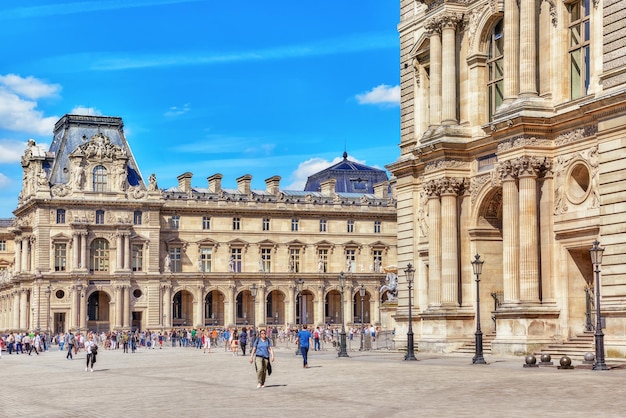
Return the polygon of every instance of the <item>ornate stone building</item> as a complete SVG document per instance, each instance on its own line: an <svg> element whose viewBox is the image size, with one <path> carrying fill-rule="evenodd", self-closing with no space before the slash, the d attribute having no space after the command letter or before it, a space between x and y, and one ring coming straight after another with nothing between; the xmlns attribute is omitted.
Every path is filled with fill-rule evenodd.
<svg viewBox="0 0 626 418"><path fill-rule="evenodd" d="M471 261L477 253L484 262L480 285L481 327L484 333L493 335L492 352L524 354L544 344L567 339L592 328L594 273L589 251L596 239L605 250L601 268L601 309L606 320L605 345L609 355L626 355L626 170L623 159L626 154L626 56L624 44L626 1L610 0L400 0L401 140L399 159L387 167L397 179L398 219L398 263L401 287L398 314L398 339L407 331L408 298L404 269L409 262L416 267L413 299L416 339L420 350L447 352L474 338L477 295Z"/></svg>
<svg viewBox="0 0 626 418"><path fill-rule="evenodd" d="M47 152L31 140L22 160L24 179L13 221L0 229L0 268L4 269L0 286L0 330L40 330L63 331L88 328L93 330L220 326L255 324L295 325L304 322L315 325L340 323L342 298L338 278L343 271L348 279L343 301L346 323L363 322L381 324L381 285L385 278L384 266L396 264L396 201L389 193L389 180L374 185L374 193L335 193L335 179L323 180L318 191L281 191L279 176L266 179L266 190L251 190L252 175L237 178L237 189L221 188L221 174L209 176L205 187L192 187L192 173L180 174L177 188L159 189L154 173L146 185L123 133L122 119L111 117L65 115L55 126L53 142ZM367 292L363 299L359 291L362 284ZM300 293L296 282L303 281Z"/></svg>

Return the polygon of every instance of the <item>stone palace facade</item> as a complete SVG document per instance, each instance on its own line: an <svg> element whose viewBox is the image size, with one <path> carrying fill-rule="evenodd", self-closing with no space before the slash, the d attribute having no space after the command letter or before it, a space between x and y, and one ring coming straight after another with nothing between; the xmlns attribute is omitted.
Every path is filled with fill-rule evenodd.
<svg viewBox="0 0 626 418"><path fill-rule="evenodd" d="M31 140L22 159L24 178L14 218L0 224L0 330L48 330L61 333L70 329L113 330L248 325L341 324L342 302L346 324L371 323L386 326L392 320L380 304L387 299L380 292L390 266L396 263L396 206L386 174L378 184L363 184L363 193L336 192L337 177L322 180L318 191L282 191L278 175L265 180L266 190L251 190L252 175L238 177L236 189L221 188L221 174L210 175L203 187L192 186L192 172L179 175L177 188L159 189L154 173L145 184L124 134L122 119L113 117L66 115L56 125L50 150L44 150ZM338 277L342 271L347 279L343 299ZM359 179L358 173L346 171L343 176Z"/></svg>
<svg viewBox="0 0 626 418"><path fill-rule="evenodd" d="M413 300L414 332L421 351L448 352L474 339L477 295L471 261L477 253L485 263L480 278L480 315L482 332L492 337L492 353L526 354L543 345L564 340L593 329L595 276L589 250L596 239L605 250L601 267L601 304L607 353L616 356L626 356L626 51L623 40L626 33L626 2L617 0L400 0L401 135L400 158L387 167L397 179L399 299L397 339L407 331L408 299L404 270L409 262L416 267Z"/></svg>

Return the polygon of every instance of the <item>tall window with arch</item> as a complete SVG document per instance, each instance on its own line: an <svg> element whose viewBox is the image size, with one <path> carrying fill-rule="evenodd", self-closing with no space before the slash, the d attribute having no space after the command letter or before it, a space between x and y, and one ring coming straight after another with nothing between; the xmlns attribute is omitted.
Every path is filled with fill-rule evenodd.
<svg viewBox="0 0 626 418"><path fill-rule="evenodd" d="M498 107L502 104L504 96L503 87L504 73L503 69L504 63L504 45L503 18L494 27L490 35L488 57L487 63L488 71L488 79L487 83L488 93L488 97L489 121L493 120L494 115Z"/></svg>
<svg viewBox="0 0 626 418"><path fill-rule="evenodd" d="M109 243L106 239L102 238L96 238L91 242L90 247L90 272L104 272L109 271Z"/></svg>
<svg viewBox="0 0 626 418"><path fill-rule="evenodd" d="M103 165L98 165L93 169L92 176L92 184L94 192L107 192L107 170Z"/></svg>

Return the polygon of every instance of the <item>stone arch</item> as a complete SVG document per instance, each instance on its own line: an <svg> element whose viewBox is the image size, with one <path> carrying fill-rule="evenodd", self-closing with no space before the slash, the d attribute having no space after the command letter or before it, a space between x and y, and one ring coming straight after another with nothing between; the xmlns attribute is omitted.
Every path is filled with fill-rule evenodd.
<svg viewBox="0 0 626 418"><path fill-rule="evenodd" d="M226 298L224 293L216 288L209 290L204 296L203 301L204 305L204 316L203 320L205 326L225 326L225 302Z"/></svg>
<svg viewBox="0 0 626 418"><path fill-rule="evenodd" d="M180 288L174 292L172 299L172 323L174 327L189 327L193 326L193 304L194 298L193 293L184 288Z"/></svg>
<svg viewBox="0 0 626 418"><path fill-rule="evenodd" d="M333 325L341 324L342 318L341 303L341 290L334 286L327 289L327 291L324 296L324 316L324 323L328 324ZM343 314L344 318L343 319L345 321L347 314L344 310ZM345 291L344 294L345 297Z"/></svg>
<svg viewBox="0 0 626 418"><path fill-rule="evenodd" d="M88 329L99 332L104 331L109 331L110 327L111 311L110 306L112 299L111 295L107 291L100 289L96 289L86 295L87 301L87 325Z"/></svg>
<svg viewBox="0 0 626 418"><path fill-rule="evenodd" d="M264 322L268 325L286 324L286 307L287 295L281 288L275 287L271 287L267 289L265 303L266 321Z"/></svg>

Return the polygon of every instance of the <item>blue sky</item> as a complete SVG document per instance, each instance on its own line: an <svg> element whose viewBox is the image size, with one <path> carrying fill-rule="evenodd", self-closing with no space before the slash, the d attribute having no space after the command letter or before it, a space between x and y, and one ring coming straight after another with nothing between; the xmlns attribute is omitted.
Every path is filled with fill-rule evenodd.
<svg viewBox="0 0 626 418"><path fill-rule="evenodd" d="M307 176L334 163L346 149L351 159L380 168L396 160L399 154L399 83L398 2L390 0L240 1L196 0L138 0L56 1L1 0L0 5L0 36L3 40L0 59L0 218L12 217L21 185L20 158L30 137L47 147L51 142L54 123L66 113L122 116L127 138L144 179L154 172L161 188L177 185L176 176L188 171L194 174L192 185L206 188L206 177L221 172L224 187L236 187L236 178L251 173L253 189L265 189L265 178L281 175L281 189L303 190Z"/></svg>

